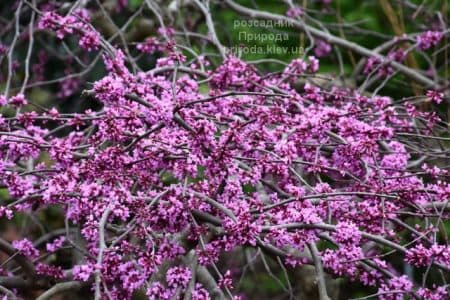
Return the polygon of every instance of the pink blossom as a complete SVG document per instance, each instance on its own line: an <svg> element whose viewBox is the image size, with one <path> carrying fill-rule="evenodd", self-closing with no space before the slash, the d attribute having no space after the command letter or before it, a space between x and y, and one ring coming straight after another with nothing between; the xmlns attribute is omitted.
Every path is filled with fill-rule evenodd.
<svg viewBox="0 0 450 300"><path fill-rule="evenodd" d="M80 39L79 42L80 47L87 50L88 51L97 50L100 46L100 38L99 34L95 31L91 30L85 30Z"/></svg>
<svg viewBox="0 0 450 300"><path fill-rule="evenodd" d="M47 251L51 252L55 252L56 251L62 247L66 239L65 236L62 236L56 239L51 243L47 243L46 246Z"/></svg>
<svg viewBox="0 0 450 300"><path fill-rule="evenodd" d="M74 279L76 279L87 282L91 276L95 271L95 269L93 265L89 264L85 264L83 265L77 265L73 267L73 275Z"/></svg>
<svg viewBox="0 0 450 300"><path fill-rule="evenodd" d="M443 37L445 35L441 32L437 31L427 31L417 36L417 44L419 49L424 50L437 45Z"/></svg>
<svg viewBox="0 0 450 300"><path fill-rule="evenodd" d="M189 269L188 268L178 267L173 267L168 270L166 275L166 279L169 285L169 286L176 287L186 287L191 277L191 273Z"/></svg>
<svg viewBox="0 0 450 300"><path fill-rule="evenodd" d="M152 54L156 52L156 51L160 51L163 50L162 44L158 41L158 39L154 37L148 37L144 42L140 43L137 44L136 48L142 52L148 54Z"/></svg>
<svg viewBox="0 0 450 300"><path fill-rule="evenodd" d="M315 45L314 52L315 56L320 57L324 57L330 54L332 48L330 44L323 40L317 40L315 41L316 47Z"/></svg>
<svg viewBox="0 0 450 300"><path fill-rule="evenodd" d="M10 105L19 106L23 106L28 104L27 100L26 99L24 94L21 93L14 96L9 99L9 103Z"/></svg>
<svg viewBox="0 0 450 300"><path fill-rule="evenodd" d="M301 7L297 6L292 6L294 7L289 8L287 12L286 13L287 16L291 18L296 18L303 15L303 11Z"/></svg>
<svg viewBox="0 0 450 300"><path fill-rule="evenodd" d="M336 230L333 234L332 237L339 243L346 245L350 245L354 244L356 245L359 243L361 238L361 234L355 224L350 222L341 222L336 226Z"/></svg>
<svg viewBox="0 0 450 300"><path fill-rule="evenodd" d="M39 255L39 251L33 246L32 242L25 238L21 240L15 240L12 242L12 246L16 249L20 251L22 254L30 258L34 259L38 257Z"/></svg>
<svg viewBox="0 0 450 300"><path fill-rule="evenodd" d="M431 101L437 104L441 103L443 101L444 95L443 93L438 91L432 90L428 90L426 94L426 96L430 98Z"/></svg>
<svg viewBox="0 0 450 300"><path fill-rule="evenodd" d="M411 282L406 275L399 277L395 277L389 280L388 284L382 284L379 290L379 299L386 300L400 300L404 299L405 295L408 295L411 291L413 286Z"/></svg>

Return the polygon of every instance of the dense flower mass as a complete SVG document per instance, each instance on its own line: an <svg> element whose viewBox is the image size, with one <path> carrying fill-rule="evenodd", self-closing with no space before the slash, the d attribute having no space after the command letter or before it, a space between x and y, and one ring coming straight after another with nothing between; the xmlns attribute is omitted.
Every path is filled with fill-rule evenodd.
<svg viewBox="0 0 450 300"><path fill-rule="evenodd" d="M211 72L210 95L200 94L198 83L188 74L171 80L172 72L131 74L127 68L119 49L114 57L104 57L110 74L95 83L89 94L104 103L100 112L88 112L63 118L55 112L52 118L67 126L76 127L65 137L52 136L35 115L24 122L25 112L3 123L17 139L2 138L2 154L10 159L3 162L3 183L20 202L7 207L13 210L23 210L32 205L62 205L72 223L79 224L89 252L85 263L74 268L73 277L86 283L101 275L103 284L99 289L126 298L145 284L163 263L189 253L197 253L201 266L215 265L220 254L244 246L276 247L278 256L300 260L302 251L308 244L318 241L320 234L329 232L338 249L326 249L320 252L326 271L355 279L369 272L374 279L367 284L379 285L382 292L395 288L399 294L382 296L386 299L400 299L400 293L410 293L413 286L402 278L385 280L376 268L368 271L363 259L382 252L381 246L391 244L392 230L399 212L415 207L432 211L434 205L441 205L449 194L449 185L439 180L428 182L408 169L411 156L398 136L415 132L412 115L400 113L388 97L366 97L354 91L342 90L331 93L309 84L300 92L291 87L288 79L298 73L307 74L318 69L316 58L292 62L281 75L262 78L253 67L232 56ZM416 266L436 266L443 269L450 268L448 247L436 243L430 248L420 244L406 250L406 261ZM166 274L167 287L162 283L153 283L146 294L150 297L170 297L187 287L192 276L188 265L172 267ZM37 156L44 151L49 153L51 164L47 167L37 165L34 172L25 173L12 163ZM36 258L39 254L28 240L14 242L13 246L29 258ZM208 223L224 228L213 239L203 236ZM56 252L64 244L64 237L47 244L47 251ZM108 224L124 223L124 233L109 231ZM256 186L263 183L264 193L244 190L243 186ZM184 236L199 242L196 247L187 246ZM97 128L89 137L82 134L89 126ZM277 189L272 188L268 178L276 179ZM370 247L361 248L367 241L373 241ZM382 267L387 263L380 259L376 264ZM428 127L434 126L433 118L428 120ZM321 182L320 177L331 179L326 183ZM328 220L339 220L334 226ZM8 105L20 105L19 100ZM46 112L42 117L51 118Z"/></svg>
<svg viewBox="0 0 450 300"><path fill-rule="evenodd" d="M439 159L447 159L448 130L435 112L421 109L409 98L399 100L379 92L367 93L364 89L344 87L320 72L320 61L314 56L293 59L278 72L264 72L254 63L224 52L219 63L183 50L174 38L179 32L161 25L158 37L147 37L142 42L117 44L94 28L88 9L74 7L64 13L30 7L40 12L37 29L55 35L58 43L75 36L78 50L96 56L90 66L73 54L72 59L85 68L104 68L105 74L85 84L73 75L69 62L56 94L61 102L79 93L83 103L69 111L57 106L43 107L26 88L38 82L27 83L0 96L0 185L7 195L0 203L0 218L6 221L34 214L63 215L62 220L55 220L57 229L38 238L16 238L10 243L0 238L0 250L8 255L8 268L1 265L1 294L27 299L27 292L16 288L13 283L39 290L66 287L86 291L97 299L132 299L137 295L151 299L247 299L237 291L238 280L257 257L262 257L267 274L274 265L286 274L282 282L291 280L287 272L312 266L317 274L314 285L323 299L328 299L324 273L358 282L374 291L379 299L448 299L449 294L446 282L450 269L450 250L444 228L449 217L450 187L447 168ZM378 53L359 64L363 73L388 79L400 69L407 56L405 48L393 48L385 57ZM416 36L417 48L425 51L443 40L443 32L429 31ZM436 106L446 100L443 89L431 87L414 98ZM333 47L330 41L317 36L315 54L324 58L331 55ZM282 18L300 19L308 11L293 5ZM155 68L146 70L137 65L138 58L153 55ZM38 79L43 76L48 57L41 53L35 68ZM425 271L419 281L406 271L412 268ZM430 283L427 277L432 272L442 274L442 280ZM203 39L217 43L211 33ZM61 264L55 264L54 257L64 257ZM46 231L46 227L38 225L36 231ZM403 265L393 264L392 255ZM320 78L330 84L318 84ZM40 222L30 217L26 222ZM229 256L237 259L227 264Z"/></svg>

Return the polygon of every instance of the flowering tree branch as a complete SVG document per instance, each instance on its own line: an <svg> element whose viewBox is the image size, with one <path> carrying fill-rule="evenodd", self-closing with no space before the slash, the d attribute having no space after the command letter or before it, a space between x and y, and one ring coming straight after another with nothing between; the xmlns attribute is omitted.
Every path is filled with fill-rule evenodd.
<svg viewBox="0 0 450 300"><path fill-rule="evenodd" d="M437 29L412 34L398 27L399 38L371 31L381 41L373 50L347 38L353 33L368 32L357 24L347 23L339 16L336 24L320 19L326 11L318 11L311 2L300 6L293 1L284 1L285 15L248 7L232 1L174 1L166 5L157 1L60 1L17 1L12 8L1 8L0 78L3 83L0 107L0 219L10 226L24 227L13 236L4 231L1 238L0 294L9 299L50 299L57 297L108 299L133 299L141 294L150 299L242 299L246 291L247 269L267 275L291 299L305 295L322 299L338 299L334 277L344 278L375 290L379 299L447 299L449 294L450 250L446 228L449 219L448 126L441 107L448 101L448 80L437 62L448 45L441 46L450 32L442 21ZM301 40L309 43L301 56L288 61L272 58L249 60L242 53L230 51L225 30L218 21L223 13L248 17L247 24L289 24L303 33ZM282 40L290 35L279 30L247 34L246 38ZM401 82L410 90L407 96L386 95L386 85ZM337 66L337 74L322 74L321 65L329 55ZM401 26L389 3L381 1L394 26ZM403 2L399 6L417 15L431 13ZM422 57L429 69L404 61L411 56ZM352 73L345 71L345 49L355 67ZM413 85L399 81L399 73L414 81ZM311 283L297 277L307 269Z"/></svg>

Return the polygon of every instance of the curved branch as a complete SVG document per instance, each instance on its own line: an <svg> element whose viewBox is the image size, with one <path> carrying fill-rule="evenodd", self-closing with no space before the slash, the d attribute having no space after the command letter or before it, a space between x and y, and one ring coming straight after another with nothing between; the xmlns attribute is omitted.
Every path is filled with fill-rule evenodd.
<svg viewBox="0 0 450 300"><path fill-rule="evenodd" d="M315 244L313 243L309 243L308 246L310 250L312 258L313 259L317 275L318 282L319 296L320 300L330 300L330 299L327 293L325 279L325 272L324 274L322 263L319 256L318 250Z"/></svg>
<svg viewBox="0 0 450 300"><path fill-rule="evenodd" d="M51 300L53 296L66 292L71 291L77 291L81 289L86 286L87 286L87 282L73 281L70 281L66 282L58 283L38 297L36 300Z"/></svg>
<svg viewBox="0 0 450 300"><path fill-rule="evenodd" d="M35 277L35 270L33 265L31 261L26 257L22 254L17 251L10 243L1 238L0 239L0 251L1 251L11 256L15 256L13 258L22 268L26 274L33 278Z"/></svg>

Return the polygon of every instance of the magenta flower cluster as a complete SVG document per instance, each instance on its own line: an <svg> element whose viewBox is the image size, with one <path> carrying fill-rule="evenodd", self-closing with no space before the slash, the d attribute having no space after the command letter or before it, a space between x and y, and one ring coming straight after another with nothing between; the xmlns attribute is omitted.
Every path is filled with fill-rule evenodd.
<svg viewBox="0 0 450 300"><path fill-rule="evenodd" d="M97 50L100 45L100 35L90 24L90 20L89 11L82 9L78 9L73 14L66 16L62 16L53 11L48 11L44 13L38 25L38 29L49 29L55 31L58 39L63 39L68 35L76 34L79 38L79 44L81 48L90 51Z"/></svg>
<svg viewBox="0 0 450 300"><path fill-rule="evenodd" d="M155 37L135 45L145 56L163 50L168 54L157 60L155 69L148 71L132 70L122 49L108 49L102 57L107 74L83 92L84 101L96 99L102 108L62 114L57 108L23 110L32 100L22 93L0 99L1 108L17 111L13 116L0 115L0 184L7 189L10 200L0 205L0 217L8 219L29 212L54 208L64 211L67 231L43 242L24 239L13 241L8 253L19 258L21 271L62 281L74 281L87 286L98 299L131 299L137 291L143 291L149 299L216 299L214 293L242 299L233 293L237 283L236 271L220 266L222 256L247 247L266 253L282 266L291 269L308 264L337 277L344 277L376 290L380 299L403 299L407 297L442 300L449 298L446 283L428 286L407 276L386 258L394 253L412 267L447 273L450 269L450 247L435 235L440 221L449 219L447 206L450 193L447 171L426 159L439 155L431 151L420 157L421 142L411 145L408 140L432 136L440 121L435 113L420 111L412 104L399 105L393 98L335 86L326 89L309 80L299 88L298 78L319 76L319 60L314 56L292 60L281 72L264 74L253 65L229 54L221 64L212 68L204 57L190 63L173 41L162 42ZM89 14L82 9L64 16L48 11L39 20L39 28L54 31L59 40L71 35L78 36L81 49L92 51L102 47L102 38L89 24ZM76 248L81 258L68 269L47 263L43 257L63 252L67 248ZM368 60L365 71L387 75L394 72L390 65L375 58ZM442 37L431 31L417 37L418 46L423 50L437 44ZM443 101L444 94L430 89L425 95L437 104ZM319 40L317 54L321 57L330 53L331 45ZM406 54L400 49L388 54L391 61L402 62ZM297 18L303 12L295 6L286 14ZM170 39L174 33L169 27L161 33ZM415 217L425 220L412 225L406 222ZM79 236L69 230L79 227Z"/></svg>
<svg viewBox="0 0 450 300"><path fill-rule="evenodd" d="M439 31L427 31L422 33L417 36L417 44L419 49L424 50L431 48L432 46L436 46L442 40L444 36L443 32Z"/></svg>

